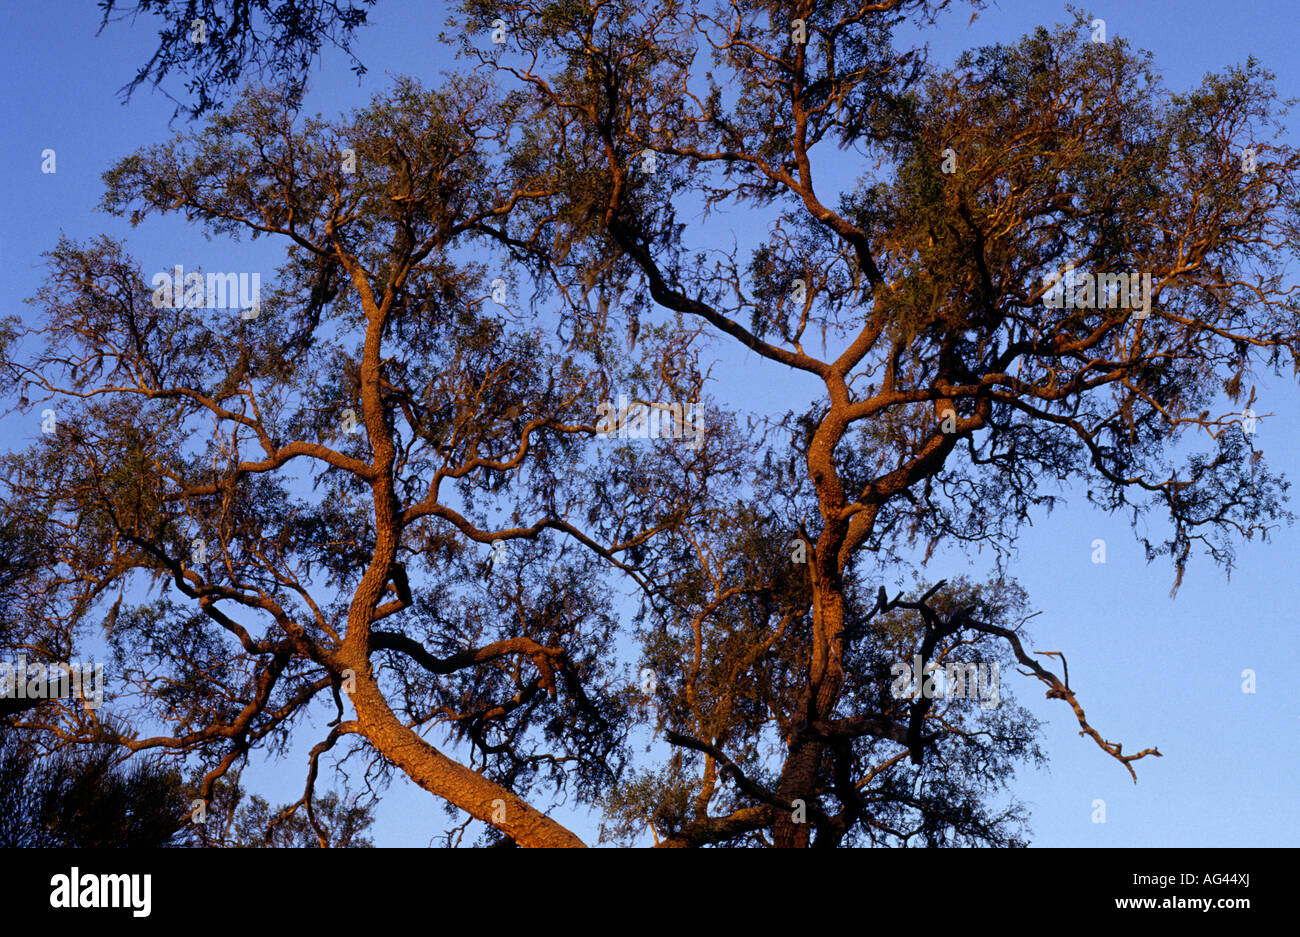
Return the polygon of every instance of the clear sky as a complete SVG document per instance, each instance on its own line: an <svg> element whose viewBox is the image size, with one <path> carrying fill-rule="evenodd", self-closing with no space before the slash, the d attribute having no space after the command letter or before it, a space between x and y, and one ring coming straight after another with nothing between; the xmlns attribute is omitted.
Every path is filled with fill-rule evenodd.
<svg viewBox="0 0 1300 937"><path fill-rule="evenodd" d="M1300 703L1286 682L1300 672L1300 587L1296 574L1300 529L1282 527L1268 543L1242 543L1230 582L1207 558L1195 557L1176 599L1169 596L1174 574L1166 562L1148 565L1125 520L1092 512L1077 492L1067 492L1070 504L1026 528L1012 570L1042 614L1029 626L1034 649L1066 652L1072 681L1091 723L1108 739L1123 741L1127 752L1156 745L1165 757L1138 761L1139 784L1079 732L1071 711L1061 702L1045 701L1038 681L1007 675L1023 703L1046 721L1043 742L1051 767L1019 776L1012 791L1030 806L1032 841L1037 846L1300 846ZM6 91L0 103L0 163L10 173L0 191L0 301L6 314L19 310L41 281L41 252L53 247L61 231L80 241L101 233L123 238L147 271L171 268L179 251L208 270L273 270L280 258L279 245L209 241L179 218L152 219L134 232L120 219L92 211L102 194L101 172L137 147L166 138L173 103L146 88L124 107L116 93L156 47L152 18L110 28L97 39L98 11L90 0L39 3L0 0L0 70ZM1122 36L1151 51L1167 85L1178 91L1253 54L1274 73L1282 96L1300 94L1300 14L1294 0L1260 0L1227 5L1213 0L1127 0L1086 7L1106 21L1108 37ZM429 83L450 63L448 50L435 40L443 24L443 6L424 0L380 0L355 47L370 72L359 83L339 53L330 52L314 74L306 110L332 116L362 104L399 74L411 74ZM1068 20L1064 5L1046 0L1002 0L969 25L970 10L960 4L927 33L935 62L948 62L964 48L1013 40L1036 26ZM713 393L733 406L777 414L801 405L816 388L794 383L787 370L729 351ZM1294 380L1260 381L1258 444L1274 468L1300 480L1300 397ZM377 809L377 845L425 845L446 823L439 801L400 780ZM301 796L306 750L318 736L302 734L300 748L278 764L257 764L244 775L248 787L277 802ZM979 573L985 561L940 553L929 565L932 578ZM39 416L0 420L4 446L16 445L38 431ZM561 809L555 814L592 844L595 818ZM41 174L41 152L50 147L57 153L57 173ZM1107 541L1107 564L1093 564L1091 542L1098 537ZM1257 693L1242 693L1242 671L1257 673ZM1093 823L1093 801L1106 802L1106 823ZM1291 119L1290 143L1297 145L1299 115Z"/></svg>

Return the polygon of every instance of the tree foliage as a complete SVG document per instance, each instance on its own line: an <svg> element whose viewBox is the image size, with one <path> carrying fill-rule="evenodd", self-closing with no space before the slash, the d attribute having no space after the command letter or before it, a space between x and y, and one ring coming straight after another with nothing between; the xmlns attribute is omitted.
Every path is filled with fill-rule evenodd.
<svg viewBox="0 0 1300 937"><path fill-rule="evenodd" d="M157 591L115 614L112 635L122 690L168 730L120 740L128 751L180 750L204 762L203 797L254 747L283 748L309 712L334 717L311 753L303 806L309 821L320 758L343 742L519 845L578 845L537 799L565 797L604 808L604 837L629 842L648 828L661 846L1023 844L1025 811L1002 794L1016 765L1040 761L1035 722L1004 682L998 705L896 693L891 670L897 662L972 663L1030 675L1071 708L1082 732L1129 771L1156 748L1124 751L1089 723L1066 671L1027 647L1028 598L1010 576L1019 527L1078 485L1098 510L1128 516L1152 557L1169 557L1177 589L1196 549L1231 569L1234 545L1287 519L1285 489L1240 427L1256 373L1297 364L1297 304L1283 272L1296 247L1300 155L1281 141L1272 78L1253 60L1174 94L1128 41L1090 42L1086 16L935 68L900 34L933 21L946 3L612 4L466 1L452 30L465 66L431 91L410 78L338 122L299 113L300 86L247 91L199 131L137 152L106 173L105 207L136 222L175 211L219 237L275 237L286 257L258 314L154 304L142 270L111 240L56 245L30 337L41 350L7 362L22 392L60 401L60 431L5 460L4 509L29 519L50 561L23 570L15 595L63 650L129 582ZM785 414L735 414L703 392L740 349L817 389ZM643 402L688 401L708 415L703 440L599 440L598 406L622 391ZM990 582L931 578L921 566L939 548L992 548L999 568ZM32 732L90 733L94 718L67 708L26 720ZM634 758L633 738L647 726L669 747L665 759ZM1095 277L1123 275L1134 302L1099 301ZM821 181L849 161L859 177L847 187ZM748 230L756 243L726 247L725 225ZM508 25L504 49L485 38L498 18ZM1135 299L1148 276L1150 309Z"/></svg>

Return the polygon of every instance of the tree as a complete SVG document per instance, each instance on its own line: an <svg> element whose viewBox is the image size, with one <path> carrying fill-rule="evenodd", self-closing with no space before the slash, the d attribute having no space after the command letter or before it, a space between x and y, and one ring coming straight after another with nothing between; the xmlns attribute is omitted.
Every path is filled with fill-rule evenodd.
<svg viewBox="0 0 1300 937"><path fill-rule="evenodd" d="M1279 271L1296 243L1298 153L1269 135L1277 108L1269 75L1253 61L1173 95L1126 40L1092 43L1086 14L1008 45L975 50L942 72L893 37L946 5L891 0L778 6L466 3L456 33L476 69L430 94L408 81L343 127L292 119L292 97L250 92L185 148L151 147L108 174L110 210L183 211L222 234L244 229L292 241L277 291L253 326L149 305L138 273L114 244L59 245L43 296L49 351L11 366L26 385L91 400L70 430L10 464L9 488L88 540L62 577L83 595L134 568L151 571L200 612L161 599L117 627L139 658L176 664L178 739L214 759L213 782L253 742L281 735L300 706L347 681L357 719L336 724L311 757L355 734L423 786L522 845L574 844L577 838L523 801L545 767L549 782L605 804L615 839L651 825L661 845L1019 843L1020 810L993 808L990 796L1019 761L1037 759L1033 720L1003 692L1000 706L898 693L889 682L898 661L1022 666L1072 709L1084 733L1129 770L1154 747L1127 753L1090 725L1071 685L1024 647L1027 599L1006 574L986 583L924 580L912 548L983 544L1008 557L1020 525L1056 500L1051 484L1081 482L1099 510L1168 521L1167 537L1144 534L1148 557L1170 556L1178 587L1195 546L1230 568L1235 536L1264 535L1282 517L1286 483L1268 473L1235 411L1257 370L1296 361L1295 303ZM626 385L639 400L701 400L705 341L728 339L822 388L806 406L755 432L712 403L703 444L584 449L596 403ZM613 683L615 614L599 571L613 569L640 587L641 687ZM535 286L529 309L561 315L569 334L558 345L540 330L483 309L488 278L512 285L502 257ZM673 755L664 767L623 772L628 728L649 697ZM772 220L758 248L725 250L694 208L736 225ZM851 149L864 173L843 193L818 184L830 144ZM467 742L478 770L450 761L416 731L439 717ZM227 426L200 458L183 458L186 423L200 412ZM182 560L195 527L211 533L219 562L201 570ZM327 494L310 503L280 479L300 459ZM490 570L472 568L467 544L518 545ZM365 438L328 440L343 405L355 410ZM219 603L262 612L275 628L252 634ZM331 599L309 599L315 569L327 573ZM507 24L504 53L483 38L496 18ZM491 501L511 507L511 527L490 524ZM138 399L138 413L95 400ZM239 640L238 669L219 632Z"/></svg>
<svg viewBox="0 0 1300 937"><path fill-rule="evenodd" d="M426 788L523 844L575 844L578 839L519 797L542 777L553 777L581 797L592 797L619 772L627 693L608 673L613 647L609 599L589 571L598 556L614 562L693 510L686 486L719 459L705 449L677 469L677 486L619 515L595 510L588 492L600 489L609 506L626 503L636 478L608 483L578 445L596 429L585 399L606 379L582 361L592 353L546 351L537 334L483 310L476 268L455 256L462 243L537 197L486 165L476 135L513 133L519 117L485 100L467 83L431 94L405 84L341 130L314 120L295 130L284 97L254 93L180 148L155 146L108 173L108 208L139 204L134 216L185 206L214 230L278 234L290 244L279 287L248 316L152 291L117 243L60 243L51 254L36 358L9 362L23 391L63 400L57 431L7 460L5 509L14 514L37 504L56 550L53 562L30 570L30 592L45 603L38 620L72 644L104 597L136 580L159 589L158 599L120 607L110 634L121 692L143 698L169 733L121 741L130 751L181 750L207 760L202 797L255 746L283 743L295 719L321 697L337 715L311 755L305 797L309 805L320 756L353 735ZM82 737L94 730L94 714L61 706L24 723L25 728ZM477 772L425 743L417 729L447 727L482 761ZM345 138L363 165L385 169L350 175L340 151ZM345 692L358 718L342 719Z"/></svg>
<svg viewBox="0 0 1300 937"><path fill-rule="evenodd" d="M1168 539L1145 542L1148 556L1168 555L1180 582L1194 545L1230 567L1233 536L1263 534L1283 515L1284 483L1267 473L1234 411L1211 418L1217 394L1239 403L1253 369L1296 360L1295 302L1281 271L1296 242L1297 153L1269 137L1276 99L1269 76L1253 61L1177 96L1160 87L1147 57L1123 42L1093 43L1086 13L1067 25L965 55L948 71L927 70L890 40L899 23L934 12L926 3L661 7L645 12L602 6L513 3L491 7L508 24L516 55L498 55L477 39L490 5L465 3L463 53L540 104L547 120L539 135L587 158L604 182L586 217L637 271L639 286L657 308L701 321L760 356L817 379L825 393L791 421L797 472L770 476L795 489L777 525L806 544L807 598L767 614L769 636L789 619L806 622L779 705L764 698L782 744L768 782L727 755L720 738L751 746L761 727L737 721L669 740L700 754L689 842L769 829L777 845L835 844L874 810L859 794L886 762L865 749L885 740L906 747L916 765L950 733L927 734L928 704L858 696L857 635L899 602L871 588L905 547L953 542L1007 547L1032 510L1053 500L1046 485L1078 479L1103 510L1168 516ZM1089 725L1071 687L1027 654L1005 616L1016 605L971 594L947 610L916 600L916 643L927 661L946 638L993 637L1073 709L1084 733L1127 768L1156 749L1125 753ZM734 224L773 204L773 230L747 260L736 252L697 250L707 239L680 222L682 204L704 204ZM815 157L833 143L854 148L868 168L856 189L837 198L818 186ZM722 569L695 608L703 612L762 582ZM720 819L706 811L720 766L743 793ZM1204 430L1211 451L1187 456L1178 446L1192 430ZM696 65L701 36L714 53L710 73ZM749 661L762 642L732 653L730 662Z"/></svg>
<svg viewBox="0 0 1300 937"><path fill-rule="evenodd" d="M119 752L111 743L64 751L43 758L30 740L0 724L0 846L11 848L91 847L133 847L150 848L172 845L185 821L187 803L180 775L155 762L136 762L127 770L118 765Z"/></svg>
<svg viewBox="0 0 1300 937"><path fill-rule="evenodd" d="M333 790L316 800L311 817L291 804L272 810L265 800L255 795L246 803L238 783L221 784L212 815L194 823L191 806L196 790L176 768L167 768L159 759L123 762L121 749L108 736L99 744L42 752L33 739L0 724L0 848L146 848L200 846L266 847L369 846L371 842L361 835L373 821L368 805L343 802Z"/></svg>

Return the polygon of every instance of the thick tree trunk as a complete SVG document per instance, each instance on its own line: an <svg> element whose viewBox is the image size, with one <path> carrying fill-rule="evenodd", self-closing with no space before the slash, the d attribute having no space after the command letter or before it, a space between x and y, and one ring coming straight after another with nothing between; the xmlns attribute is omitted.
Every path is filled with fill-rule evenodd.
<svg viewBox="0 0 1300 937"><path fill-rule="evenodd" d="M843 580L838 558L848 532L848 525L840 516L845 496L832 459L833 449L843 431L843 423L833 409L817 432L809 449L808 464L823 516L823 529L809 564L812 598L812 624L807 685L794 719L788 742L788 753L776 794L786 808L776 816L773 829L773 845L784 848L805 848L810 845L818 773L825 753L825 743L814 736L813 724L833 713L843 685L842 638L844 623Z"/></svg>
<svg viewBox="0 0 1300 937"><path fill-rule="evenodd" d="M393 468L396 452L391 430L386 424L381 391L381 339L391 293L386 293L383 304L377 304L363 270L354 259L340 251L340 258L355 284L368 317L367 337L361 363L360 390L368 436L374 453L372 485L376 528L375 552L356 590L349 612L348 631L338 660L355 675L351 695L361 733L381 753L398 766L416 784L502 832L524 847L584 847L577 835L530 806L513 793L436 750L394 714L372 674L369 659L371 625L395 558L401 534L401 511L395 491Z"/></svg>
<svg viewBox="0 0 1300 937"><path fill-rule="evenodd" d="M351 695L362 734L379 752L392 761L419 786L496 828L524 847L581 847L585 845L574 833L533 808L513 793L443 754L430 745L393 713L378 686L368 671L356 673L355 688Z"/></svg>
<svg viewBox="0 0 1300 937"><path fill-rule="evenodd" d="M778 798L787 805L787 809L777 813L773 826L773 844L778 848L806 848L810 845L811 829L809 807L812 802L811 791L815 790L817 768L822 752L822 744L807 739L793 742L787 757L778 791ZM796 817L798 801L803 803L802 818Z"/></svg>
<svg viewBox="0 0 1300 937"><path fill-rule="evenodd" d="M778 796L790 809L777 815L773 830L774 845L783 848L807 848L811 843L812 811L818 786L817 777L825 752L825 743L817 738L811 726L833 712L843 685L843 669L840 650L843 625L843 598L838 573L826 576L814 566L813 575L813 644L809 667L808 685L796 717L789 741L789 751L778 788ZM803 822L798 822L796 801L803 801Z"/></svg>

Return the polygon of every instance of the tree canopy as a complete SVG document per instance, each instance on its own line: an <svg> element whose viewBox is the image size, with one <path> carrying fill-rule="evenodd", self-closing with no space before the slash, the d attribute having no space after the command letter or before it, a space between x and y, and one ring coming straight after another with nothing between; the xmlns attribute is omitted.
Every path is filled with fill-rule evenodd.
<svg viewBox="0 0 1300 937"><path fill-rule="evenodd" d="M1019 528L1076 484L1098 510L1128 517L1150 557L1170 560L1176 589L1197 549L1230 568L1236 544L1286 521L1285 490L1243 430L1257 373L1297 367L1297 302L1284 272L1298 242L1300 154L1281 141L1272 77L1253 60L1176 94L1127 40L1094 41L1087 14L936 68L906 36L947 4L912 0L788 4L465 2L449 32L462 66L430 88L410 77L338 120L303 113L301 80L245 90L200 126L120 160L105 176L104 207L137 223L176 212L217 238L272 237L285 258L252 314L160 296L122 244L105 238L56 244L26 340L38 350L5 358L23 400L57 408L58 430L5 457L0 508L41 561L17 568L0 595L28 623L5 642L67 656L130 584L148 597L112 609L115 691L165 728L119 739L123 749L199 759L204 799L255 749L282 750L310 712L332 717L311 754L302 805L309 820L320 759L338 745L355 746L507 841L531 847L582 844L544 804L557 796L602 809L604 838L672 846L1024 844L1026 812L1002 793L1016 766L1041 761L1036 720L1015 701L1012 673L1035 679L1071 709L1083 733L1128 770L1158 749L1112 742L1090 724L1066 670L1029 649L1030 599L1012 578ZM751 414L708 393L734 348L786 369L817 391L784 413ZM917 662L1004 674L994 699L898 692L896 665ZM999 563L990 581L934 577L922 564L940 548L991 548ZM90 739L96 714L54 702L25 717L26 730ZM332 4L303 6L345 32L361 22ZM221 14L236 37L251 5L233 2ZM654 731L668 754L641 757L638 732ZM726 244L728 225L754 242Z"/></svg>

